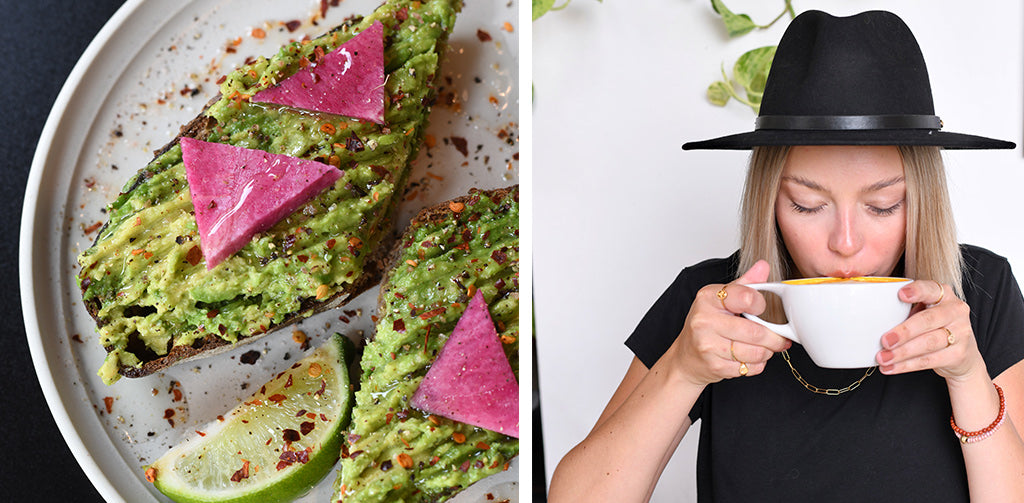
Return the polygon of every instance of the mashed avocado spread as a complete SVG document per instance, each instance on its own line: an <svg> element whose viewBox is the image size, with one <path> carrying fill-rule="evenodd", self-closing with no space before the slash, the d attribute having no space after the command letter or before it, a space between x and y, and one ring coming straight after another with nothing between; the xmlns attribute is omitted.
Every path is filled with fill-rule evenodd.
<svg viewBox="0 0 1024 503"><path fill-rule="evenodd" d="M174 347L197 346L212 337L231 343L270 330L293 316L311 315L317 304L343 292L361 277L368 260L391 229L391 219L408 177L409 163L415 157L434 95L433 83L446 39L453 26L461 0L390 0L370 15L340 27L314 40L289 44L271 58L262 58L229 74L221 85L221 97L203 113L216 121L199 139L325 162L343 171L343 177L305 206L255 238L249 244L209 272L205 268L180 148L176 142L130 179L108 210L109 219L93 246L80 254L78 280L86 307L96 319L101 342L109 353L99 373L108 384L126 370L169 354ZM285 107L249 102L249 97L283 79L332 50L378 20L384 24L386 91L385 125Z"/></svg>
<svg viewBox="0 0 1024 503"><path fill-rule="evenodd" d="M475 290L482 292L512 368L518 380L518 297L518 188L503 194L474 193L453 217L417 224L407 230L401 241L402 253L386 278L382 290L374 340L366 345L361 362L363 372L335 491L335 500L347 502L441 501L478 480L507 468L508 461L518 454L518 439L416 410L408 402L454 328Z"/></svg>

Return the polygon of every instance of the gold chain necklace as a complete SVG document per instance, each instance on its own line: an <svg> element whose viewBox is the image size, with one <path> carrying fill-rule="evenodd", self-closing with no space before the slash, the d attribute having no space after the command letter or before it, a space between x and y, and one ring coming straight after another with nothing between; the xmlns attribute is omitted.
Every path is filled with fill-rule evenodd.
<svg viewBox="0 0 1024 503"><path fill-rule="evenodd" d="M820 388L807 382L795 368L792 364L787 350L783 350L782 355L797 381L801 384L808 390L814 393L832 396L839 395L858 388L865 379L874 373L876 367L870 367L860 379L849 385L841 389L831 388Z"/></svg>

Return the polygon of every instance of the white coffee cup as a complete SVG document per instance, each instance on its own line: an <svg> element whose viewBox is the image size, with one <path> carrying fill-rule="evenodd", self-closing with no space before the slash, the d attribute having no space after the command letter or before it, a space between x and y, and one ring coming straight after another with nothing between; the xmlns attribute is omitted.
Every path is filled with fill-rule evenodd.
<svg viewBox="0 0 1024 503"><path fill-rule="evenodd" d="M903 322L909 315L911 304L899 300L898 291L913 280L902 278L861 277L848 279L834 278L811 278L772 283L749 284L748 287L777 294L781 299L788 323L776 324L746 313L744 317L765 326L779 335L802 345L815 364L824 368L863 368L877 365L875 356L882 349L881 338L886 332Z"/></svg>

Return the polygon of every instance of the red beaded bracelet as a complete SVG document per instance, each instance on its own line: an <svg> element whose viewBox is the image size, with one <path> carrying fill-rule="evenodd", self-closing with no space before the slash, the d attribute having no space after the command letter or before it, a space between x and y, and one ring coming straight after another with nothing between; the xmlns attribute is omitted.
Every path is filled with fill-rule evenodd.
<svg viewBox="0 0 1024 503"><path fill-rule="evenodd" d="M993 434L1002 424L1005 418L1005 401L1003 391L999 386L993 383L998 394L999 398L999 410L998 415L993 423L981 430L970 432L964 430L958 427L955 423L954 416L950 417L950 425L960 440L962 444L978 442L987 438Z"/></svg>

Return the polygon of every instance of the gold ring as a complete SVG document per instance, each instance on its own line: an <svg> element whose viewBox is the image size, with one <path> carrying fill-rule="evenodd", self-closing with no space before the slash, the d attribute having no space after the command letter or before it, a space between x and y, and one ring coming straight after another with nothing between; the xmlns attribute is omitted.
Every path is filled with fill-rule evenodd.
<svg viewBox="0 0 1024 503"><path fill-rule="evenodd" d="M930 305L934 306L939 305L942 301L944 297L944 288L942 284L937 282L937 283L940 287L940 295L938 300L932 304Z"/></svg>
<svg viewBox="0 0 1024 503"><path fill-rule="evenodd" d="M943 330L945 330L947 334L947 347L951 346L952 345L956 342L956 338L949 328L943 326Z"/></svg>
<svg viewBox="0 0 1024 503"><path fill-rule="evenodd" d="M730 341L730 345L729 349L732 360L736 362L739 362L734 353L733 348L734 341Z"/></svg>
<svg viewBox="0 0 1024 503"><path fill-rule="evenodd" d="M728 294L726 290L727 285L723 285L723 286L716 294L716 295L722 303L723 309L726 309L728 311L725 304L725 299L727 298Z"/></svg>
<svg viewBox="0 0 1024 503"><path fill-rule="evenodd" d="M742 362L740 362L739 370L739 374L742 378L742 376L746 376L748 374L749 370L746 364Z"/></svg>

